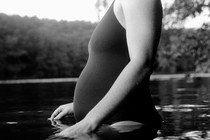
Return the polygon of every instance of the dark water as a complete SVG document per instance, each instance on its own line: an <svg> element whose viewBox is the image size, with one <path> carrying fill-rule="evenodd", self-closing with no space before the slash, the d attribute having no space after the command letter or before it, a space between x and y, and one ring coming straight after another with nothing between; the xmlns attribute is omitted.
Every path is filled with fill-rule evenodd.
<svg viewBox="0 0 210 140"><path fill-rule="evenodd" d="M49 118L53 110L62 104L72 101L73 92L74 90L75 82L62 82L62 83L20 84L0 84L0 140L27 140L25 139L35 140L56 139L51 136L57 131L57 128L53 127L47 118ZM209 131L210 129L210 114L209 110L210 92L210 78L196 78L192 79L182 79L160 80L151 81L151 93L157 109L166 122L166 123L160 131L157 140L183 140L200 139L198 140L210 139ZM88 135L82 139L97 140L102 139L101 136L95 135ZM109 138L109 134L113 132L106 132L104 136L106 140L113 139L125 139L127 136L118 136L118 138ZM132 139L134 135L127 135L128 139Z"/></svg>

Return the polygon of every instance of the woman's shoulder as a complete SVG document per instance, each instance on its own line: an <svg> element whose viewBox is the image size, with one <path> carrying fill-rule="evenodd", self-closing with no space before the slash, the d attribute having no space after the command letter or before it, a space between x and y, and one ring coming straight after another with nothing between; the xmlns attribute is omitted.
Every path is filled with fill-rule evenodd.
<svg viewBox="0 0 210 140"><path fill-rule="evenodd" d="M129 2L134 3L138 3L136 4L141 3L150 2L154 2L154 3L158 1L162 1L160 0L116 0L115 1L123 2L127 2L131 3Z"/></svg>
<svg viewBox="0 0 210 140"><path fill-rule="evenodd" d="M125 5L130 6L131 4L131 6L135 5L135 7L144 7L158 5L161 3L161 0L114 0L120 3L121 5Z"/></svg>
<svg viewBox="0 0 210 140"><path fill-rule="evenodd" d="M135 14L141 13L146 15L148 15L144 13L154 13L155 15L154 10L157 13L162 13L162 7L161 0L116 0L116 2L118 2L121 6L123 10L123 13L130 13L134 14L137 13Z"/></svg>

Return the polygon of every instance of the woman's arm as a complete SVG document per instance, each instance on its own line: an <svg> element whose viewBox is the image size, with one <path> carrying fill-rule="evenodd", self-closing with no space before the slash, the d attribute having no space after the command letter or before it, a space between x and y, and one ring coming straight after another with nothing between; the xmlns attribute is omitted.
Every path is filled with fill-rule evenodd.
<svg viewBox="0 0 210 140"><path fill-rule="evenodd" d="M141 83L145 76L148 76L151 72L152 67L155 55L159 40L161 30L162 12L161 5L159 0L122 0L120 1L123 11L125 20L127 41L130 58L130 62L126 66L116 80L108 92L96 106L87 114L85 118L73 126L61 132L61 135L68 136L80 133L88 133L95 130L111 113L115 112L117 108L125 99L133 88L140 83Z"/></svg>

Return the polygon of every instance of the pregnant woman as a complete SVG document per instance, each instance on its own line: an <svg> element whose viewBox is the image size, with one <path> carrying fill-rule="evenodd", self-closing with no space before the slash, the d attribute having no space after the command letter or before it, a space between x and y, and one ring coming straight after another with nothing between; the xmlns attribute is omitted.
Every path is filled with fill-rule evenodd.
<svg viewBox="0 0 210 140"><path fill-rule="evenodd" d="M103 18L95 29L91 37L88 48L89 54L88 61L77 82L74 97L73 103L62 105L54 111L51 117L52 120L59 119L68 114L73 113L77 122L77 123L69 127L61 132L60 135L67 136L89 133L97 130L102 124L111 124L116 122L129 121L140 123L153 133L159 129L162 120L154 106L149 90L149 82L156 53L161 33L162 17L162 9L160 0L115 0L111 5Z"/></svg>

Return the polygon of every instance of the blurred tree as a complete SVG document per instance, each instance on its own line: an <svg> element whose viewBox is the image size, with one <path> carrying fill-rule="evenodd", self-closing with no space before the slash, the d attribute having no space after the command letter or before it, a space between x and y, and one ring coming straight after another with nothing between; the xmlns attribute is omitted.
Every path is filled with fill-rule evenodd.
<svg viewBox="0 0 210 140"><path fill-rule="evenodd" d="M70 22L64 21L59 22L54 20L41 20L35 17L30 18L26 17L12 16L8 16L4 14L0 14L0 79L32 78L57 77L76 77L79 75L85 64L88 56L87 51L88 42L95 25L89 22L79 21Z"/></svg>
<svg viewBox="0 0 210 140"><path fill-rule="evenodd" d="M184 28L184 24L188 18L189 19L194 18L202 14L204 11L209 11L210 9L210 0L173 0L172 4L168 4L166 4L170 2L171 3L171 0L166 0L163 2L164 8L163 24L165 29L172 28ZM209 14L210 17L210 13L208 12Z"/></svg>
<svg viewBox="0 0 210 140"><path fill-rule="evenodd" d="M200 15L203 11L210 11L210 0L184 0L186 1L179 0L175 0L171 5L166 5L164 9L163 28L162 37L158 53L158 62L156 63L158 72L164 72L173 73L190 71L197 72L210 72L210 35L209 37L210 32L210 28L209 23L204 23L200 28L194 29L187 29L183 27L187 19L193 18Z"/></svg>
<svg viewBox="0 0 210 140"><path fill-rule="evenodd" d="M101 12L103 12L106 8L107 10L108 5L110 0L97 0L95 4L95 5L97 12L98 17L98 21L100 21L102 16L101 17Z"/></svg>

